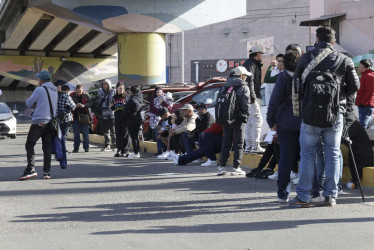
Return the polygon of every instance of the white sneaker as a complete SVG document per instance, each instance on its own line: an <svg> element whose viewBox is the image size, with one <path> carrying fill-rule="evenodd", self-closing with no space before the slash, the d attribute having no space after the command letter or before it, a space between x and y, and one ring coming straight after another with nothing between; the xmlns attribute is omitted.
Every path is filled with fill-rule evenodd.
<svg viewBox="0 0 374 250"><path fill-rule="evenodd" d="M202 159L198 159L191 162L198 164L199 164L203 162Z"/></svg>
<svg viewBox="0 0 374 250"><path fill-rule="evenodd" d="M140 153L139 152L136 154L133 152L129 154L128 157L129 158L140 158Z"/></svg>
<svg viewBox="0 0 374 250"><path fill-rule="evenodd" d="M102 152L107 151L111 151L111 147L108 145L109 146L105 147L100 151L104 151Z"/></svg>
<svg viewBox="0 0 374 250"><path fill-rule="evenodd" d="M318 197L312 198L310 199L312 200L309 202L313 203L317 203L325 201L324 200L324 199L320 194Z"/></svg>
<svg viewBox="0 0 374 250"><path fill-rule="evenodd" d="M249 146L245 148L244 151L245 154L250 153L252 149L252 146Z"/></svg>
<svg viewBox="0 0 374 250"><path fill-rule="evenodd" d="M168 151L165 152L157 156L158 159L163 160L167 157L168 157L168 156L170 152Z"/></svg>
<svg viewBox="0 0 374 250"><path fill-rule="evenodd" d="M209 159L204 163L200 165L203 167L217 166L217 162L215 161L213 161Z"/></svg>
<svg viewBox="0 0 374 250"><path fill-rule="evenodd" d="M173 160L173 158L175 155L179 155L177 154L173 151L170 151L169 155L164 159L167 160Z"/></svg>
<svg viewBox="0 0 374 250"><path fill-rule="evenodd" d="M219 166L217 170L218 170L217 175L218 176L226 175L227 174L227 170L226 172L225 167L221 166Z"/></svg>
<svg viewBox="0 0 374 250"><path fill-rule="evenodd" d="M278 172L276 172L272 175L268 176L268 179L277 180L278 178Z"/></svg>
<svg viewBox="0 0 374 250"><path fill-rule="evenodd" d="M298 173L296 173L292 171L291 170L290 176L290 180L293 180L298 178Z"/></svg>
<svg viewBox="0 0 374 250"><path fill-rule="evenodd" d="M281 203L288 203L289 199L288 197L285 199L278 199L278 202Z"/></svg>
<svg viewBox="0 0 374 250"><path fill-rule="evenodd" d="M178 165L179 159L180 156L176 154L175 155L174 154L172 158L175 165Z"/></svg>
<svg viewBox="0 0 374 250"><path fill-rule="evenodd" d="M252 148L250 152L252 154L263 154L265 151L265 149L259 146L255 147L252 147Z"/></svg>
<svg viewBox="0 0 374 250"><path fill-rule="evenodd" d="M299 178L297 178L290 181L295 185L297 185L299 182Z"/></svg>
<svg viewBox="0 0 374 250"><path fill-rule="evenodd" d="M237 168L233 168L233 172L231 172L231 175L244 175L247 173L244 171L239 167Z"/></svg>

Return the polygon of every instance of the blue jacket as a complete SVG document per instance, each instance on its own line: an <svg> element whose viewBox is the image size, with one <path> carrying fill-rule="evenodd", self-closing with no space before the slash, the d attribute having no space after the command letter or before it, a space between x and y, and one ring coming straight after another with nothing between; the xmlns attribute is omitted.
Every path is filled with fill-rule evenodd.
<svg viewBox="0 0 374 250"><path fill-rule="evenodd" d="M36 88L30 97L26 101L26 106L29 108L35 108L32 117L32 123L35 124L39 123L46 124L51 120L50 109L47 93L44 87L45 86L48 90L51 100L54 115L56 116L57 108L57 102L58 96L57 91L57 87L50 82L46 82L41 86Z"/></svg>
<svg viewBox="0 0 374 250"><path fill-rule="evenodd" d="M292 84L293 76L289 75L291 74L285 70L279 74L269 102L269 105L266 119L270 128L274 127L275 123L277 125L277 129L283 129L295 131L300 131L301 119L302 118L293 116L292 100L291 96L292 92Z"/></svg>

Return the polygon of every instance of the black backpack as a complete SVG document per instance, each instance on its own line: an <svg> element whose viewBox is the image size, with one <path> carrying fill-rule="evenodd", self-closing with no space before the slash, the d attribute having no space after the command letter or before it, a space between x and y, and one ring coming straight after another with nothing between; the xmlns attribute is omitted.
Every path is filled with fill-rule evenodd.
<svg viewBox="0 0 374 250"><path fill-rule="evenodd" d="M235 122L240 110L239 101L237 97L236 91L240 86L236 87L230 86L231 87L226 87L224 86L220 92L217 98L217 101L215 107L215 118L217 123L221 125L231 125Z"/></svg>
<svg viewBox="0 0 374 250"><path fill-rule="evenodd" d="M340 96L340 84L337 80L336 71L340 66L344 59L338 59L333 63L332 67L334 70L325 69L321 70L311 70L307 76L304 83L304 98L302 108L302 114L303 122L307 124L323 128L331 127L335 125L340 113L339 109L340 107L339 103L340 101L339 94Z"/></svg>

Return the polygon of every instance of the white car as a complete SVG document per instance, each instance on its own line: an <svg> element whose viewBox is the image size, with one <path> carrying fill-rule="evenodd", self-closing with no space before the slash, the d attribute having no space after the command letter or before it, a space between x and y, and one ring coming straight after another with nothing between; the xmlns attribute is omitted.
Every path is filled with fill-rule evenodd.
<svg viewBox="0 0 374 250"><path fill-rule="evenodd" d="M16 137L16 131L17 121L13 114L13 113L18 113L18 111L14 111L12 112L11 110L6 103L0 102L0 139L1 137L5 137L7 136L13 139L17 138Z"/></svg>

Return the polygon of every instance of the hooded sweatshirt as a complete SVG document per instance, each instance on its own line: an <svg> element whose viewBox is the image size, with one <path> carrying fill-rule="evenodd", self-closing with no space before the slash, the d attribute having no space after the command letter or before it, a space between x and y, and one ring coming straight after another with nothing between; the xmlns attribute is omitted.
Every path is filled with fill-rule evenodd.
<svg viewBox="0 0 374 250"><path fill-rule="evenodd" d="M32 117L32 124L47 124L51 119L50 108L47 93L44 87L47 87L51 100L53 111L54 116L56 116L58 95L57 92L57 87L50 82L46 82L41 86L36 88L30 97L26 101L26 105L29 109L34 107L34 111Z"/></svg>
<svg viewBox="0 0 374 250"><path fill-rule="evenodd" d="M249 109L250 99L251 93L246 81L243 81L242 79L235 77L228 77L227 81L223 87L222 88L220 92L225 90L232 86L235 87L233 88L238 87L236 91L237 98L239 101L240 105L239 115L239 119L236 120L238 120L245 123L247 122L249 115Z"/></svg>
<svg viewBox="0 0 374 250"><path fill-rule="evenodd" d="M98 93L99 99L99 103L103 102L102 103L102 110L111 110L110 108L110 104L109 104L115 94L115 90L113 89L112 88L111 84L107 84L109 85L109 89L106 91L104 91L103 85L102 83L102 87L99 89ZM110 117L108 118L113 119L114 117L114 113L112 112Z"/></svg>

